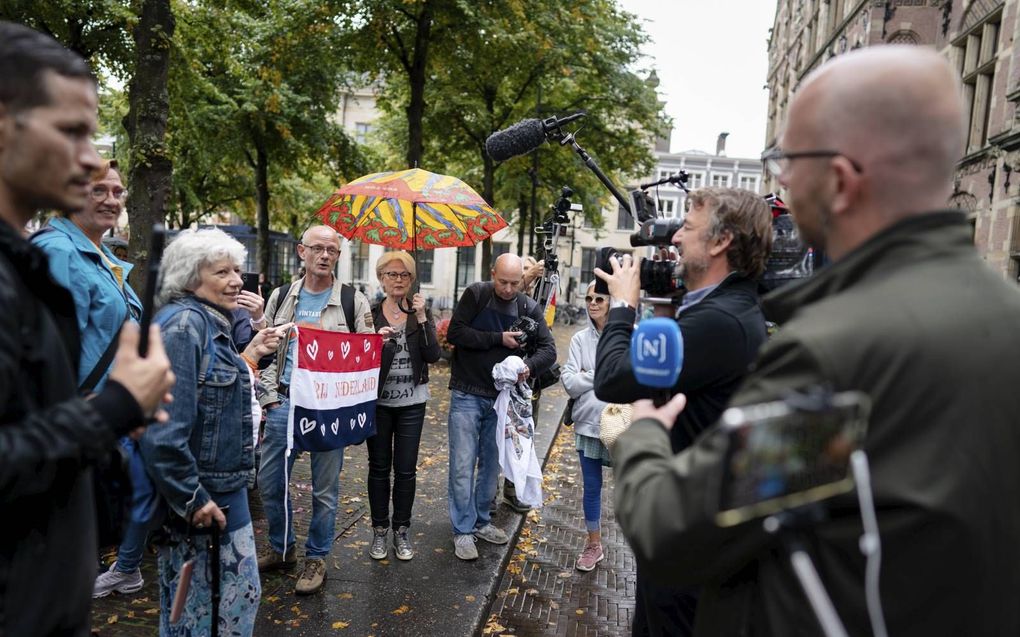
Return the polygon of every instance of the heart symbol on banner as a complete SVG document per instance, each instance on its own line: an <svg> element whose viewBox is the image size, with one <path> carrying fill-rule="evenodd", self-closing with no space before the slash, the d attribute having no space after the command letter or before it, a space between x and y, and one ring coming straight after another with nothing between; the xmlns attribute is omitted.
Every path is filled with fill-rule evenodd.
<svg viewBox="0 0 1020 637"><path fill-rule="evenodd" d="M326 432L326 426L324 422L320 427L320 431L323 438L325 438Z"/></svg>
<svg viewBox="0 0 1020 637"><path fill-rule="evenodd" d="M312 420L310 421L306 418L302 418L299 424L300 432L301 430L302 435L305 435L314 429L316 425L316 421Z"/></svg>
<svg viewBox="0 0 1020 637"><path fill-rule="evenodd" d="M306 351L308 355L312 360L316 359L319 348L317 341L313 341L312 343L306 346Z"/></svg>
<svg viewBox="0 0 1020 637"><path fill-rule="evenodd" d="M363 412L358 414L359 427L364 428L365 424L367 420L367 415Z"/></svg>
<svg viewBox="0 0 1020 637"><path fill-rule="evenodd" d="M371 343L367 340L365 341L364 342L364 351L367 352L369 351L371 347Z"/></svg>
<svg viewBox="0 0 1020 637"><path fill-rule="evenodd" d="M345 341L341 343L341 353L343 358L346 359L349 353L351 348L350 343Z"/></svg>
<svg viewBox="0 0 1020 637"><path fill-rule="evenodd" d="M356 363L360 363L360 356L357 356L355 357Z"/></svg>
<svg viewBox="0 0 1020 637"><path fill-rule="evenodd" d="M339 418L337 418L331 425L331 429L334 434L334 435L338 435L339 425Z"/></svg>
<svg viewBox="0 0 1020 637"><path fill-rule="evenodd" d="M329 360L331 361L334 357L334 351L332 350L328 350L327 355Z"/></svg>
<svg viewBox="0 0 1020 637"><path fill-rule="evenodd" d="M356 422L354 418L350 419L350 426L351 430L353 430L356 424Z"/></svg>

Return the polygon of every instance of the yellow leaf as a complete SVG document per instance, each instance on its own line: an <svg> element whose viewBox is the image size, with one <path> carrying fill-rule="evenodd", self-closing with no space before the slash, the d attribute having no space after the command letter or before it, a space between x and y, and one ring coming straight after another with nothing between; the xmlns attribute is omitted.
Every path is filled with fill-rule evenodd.
<svg viewBox="0 0 1020 637"><path fill-rule="evenodd" d="M340 599L345 600L349 600L353 599L353 594L348 592L344 592L336 596Z"/></svg>
<svg viewBox="0 0 1020 637"><path fill-rule="evenodd" d="M472 595L466 595L465 598L465 600L469 602L473 602L476 601L476 597Z"/></svg>
<svg viewBox="0 0 1020 637"><path fill-rule="evenodd" d="M110 616L107 619L107 624L111 625L117 623L118 619L118 615L115 614Z"/></svg>
<svg viewBox="0 0 1020 637"><path fill-rule="evenodd" d="M348 627L349 626L349 622L339 621L337 621L332 623L332 628L335 629L343 629Z"/></svg>
<svg viewBox="0 0 1020 637"><path fill-rule="evenodd" d="M576 611L575 609L575 614L580 615L578 616L586 614L585 613L585 610L581 609L577 609Z"/></svg>
<svg viewBox="0 0 1020 637"><path fill-rule="evenodd" d="M401 605L400 607L392 611L392 614L397 615L402 615L408 612L411 608L407 605Z"/></svg>
<svg viewBox="0 0 1020 637"><path fill-rule="evenodd" d="M160 610L159 608L151 608L144 611L144 613L148 615L155 615L159 614Z"/></svg>
<svg viewBox="0 0 1020 637"><path fill-rule="evenodd" d="M271 595L266 597L262 598L262 601L267 602L274 603L278 601L279 601L279 597L274 595Z"/></svg>

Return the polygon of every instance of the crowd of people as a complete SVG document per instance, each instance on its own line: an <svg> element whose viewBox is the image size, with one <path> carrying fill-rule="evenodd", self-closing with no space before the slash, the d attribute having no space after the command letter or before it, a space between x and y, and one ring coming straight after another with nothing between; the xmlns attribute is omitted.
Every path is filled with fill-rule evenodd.
<svg viewBox="0 0 1020 637"><path fill-rule="evenodd" d="M571 400L569 417L583 480L584 545L574 566L589 573L605 558L600 531L604 467L616 471L616 516L638 561L634 635L814 634L817 619L777 540L757 519L723 529L714 522L729 441L719 419L725 408L788 398L791 392L818 388L865 391L873 404L865 448L883 553L879 611L866 591L862 512L855 495L837 496L810 530L811 549L838 616L850 634L1014 634L1020 631L1016 544L1020 515L1011 505L1020 477L1013 455L1020 447L1020 400L1007 384L1020 374L1020 341L1009 328L1020 311L1020 294L985 268L974 249L966 216L943 208L964 140L958 82L942 57L921 48L890 46L845 55L807 76L791 105L781 147L766 156L766 166L782 182L801 234L833 261L811 278L759 299L757 287L771 248L772 216L763 197L739 188L703 188L692 192L682 226L672 239L685 282L677 304L657 310L675 320L684 340L683 365L670 401L655 407L636 378L629 351L641 304L640 265L631 255L611 259L611 271L596 270L609 292L590 282L584 295L588 323L573 335L560 380ZM240 635L252 635L261 599L260 573L299 568L293 592L308 596L322 590L334 541L344 448L309 452L313 503L299 560L288 485L299 451L289 445L290 388L298 360L296 326L384 337L373 435L367 439L371 559L414 559L411 533L420 441L431 396L429 369L441 357L435 319L416 286L416 261L405 252L386 252L374 265L381 292L374 302L336 276L343 241L331 226L310 226L296 249L304 272L288 285L252 292L241 289L246 248L219 229L183 231L165 249L148 353L139 355L141 300L128 282L132 266L102 243L123 209L128 187L117 163L101 159L90 141L97 127L97 84L86 62L51 38L23 26L0 22L0 305L0 505L6 524L0 551L0 635L84 635L89 628L89 596L137 592L144 585L138 563L151 540L159 553L160 635L206 635L215 622ZM479 558L477 540L502 546L512 535L491 520L500 476L498 386L493 372L515 356L516 384L533 383L553 366L558 354L541 305L526 293L543 264L504 253L494 260L490 280L468 285L452 313L447 503L455 557L467 561ZM126 522L107 528L97 513L106 473L121 465L133 478ZM610 449L599 438L607 406L633 402L633 422ZM258 552L248 499L257 488L268 524L267 544ZM115 563L96 576L97 547L112 539L119 545ZM45 228L26 238L25 227L43 209L58 213ZM769 339L765 317L782 327ZM527 508L508 487L507 503Z"/></svg>

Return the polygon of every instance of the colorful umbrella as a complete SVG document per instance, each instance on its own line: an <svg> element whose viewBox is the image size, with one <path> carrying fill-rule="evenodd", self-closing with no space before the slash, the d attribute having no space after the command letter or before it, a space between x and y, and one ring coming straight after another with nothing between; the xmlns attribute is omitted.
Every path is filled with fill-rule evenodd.
<svg viewBox="0 0 1020 637"><path fill-rule="evenodd" d="M357 179L336 191L318 212L323 221L350 240L356 239L396 249L411 250L475 245L509 224L464 182L454 177L432 173L420 168L371 174Z"/></svg>

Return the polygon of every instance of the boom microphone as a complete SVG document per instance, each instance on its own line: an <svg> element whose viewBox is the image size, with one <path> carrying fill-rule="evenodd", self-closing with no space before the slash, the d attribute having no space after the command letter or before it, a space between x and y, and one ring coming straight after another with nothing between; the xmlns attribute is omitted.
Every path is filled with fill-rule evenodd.
<svg viewBox="0 0 1020 637"><path fill-rule="evenodd" d="M681 333L675 320L663 317L657 317L640 322L631 339L631 362L637 382L641 385L655 389L653 399L657 407L661 406L670 400L670 392L678 380L683 362L683 341Z"/></svg>
<svg viewBox="0 0 1020 637"><path fill-rule="evenodd" d="M583 110L561 118L553 117L542 120L531 118L523 120L502 131L498 131L490 135L486 141L486 152L494 161L505 161L513 157L526 154L536 149L548 139L558 139L561 135L560 127L587 115Z"/></svg>

